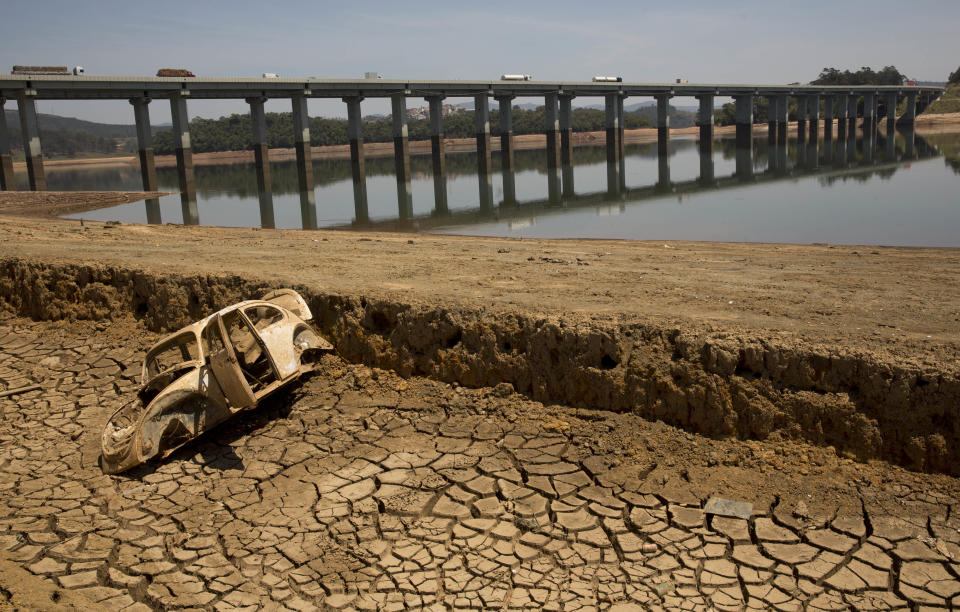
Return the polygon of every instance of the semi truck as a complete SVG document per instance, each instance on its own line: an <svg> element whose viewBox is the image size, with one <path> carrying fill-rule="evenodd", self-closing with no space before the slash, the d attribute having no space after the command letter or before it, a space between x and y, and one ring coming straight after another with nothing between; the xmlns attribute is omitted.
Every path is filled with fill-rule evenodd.
<svg viewBox="0 0 960 612"><path fill-rule="evenodd" d="M185 69L162 68L157 71L156 76L159 77L164 77L193 78L197 76L190 71Z"/></svg>
<svg viewBox="0 0 960 612"><path fill-rule="evenodd" d="M19 75L70 75L71 71L65 66L36 66L14 65L10 74ZM72 75L81 76L86 72L82 66L75 66L72 71Z"/></svg>

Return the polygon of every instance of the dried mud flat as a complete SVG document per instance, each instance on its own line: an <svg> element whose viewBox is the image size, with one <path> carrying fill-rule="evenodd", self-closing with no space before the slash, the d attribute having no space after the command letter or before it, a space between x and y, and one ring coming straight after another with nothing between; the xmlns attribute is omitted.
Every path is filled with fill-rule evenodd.
<svg viewBox="0 0 960 612"><path fill-rule="evenodd" d="M39 381L42 391L0 399L0 550L0 584L19 607L70 606L73 596L103 608L302 609L504 608L509 609L909 609L960 607L960 480L960 424L960 250L875 247L522 240L366 233L277 231L87 223L0 217L0 391ZM165 462L117 478L102 475L96 462L101 424L134 388L139 356L159 334L278 284L300 289L340 355L302 385L221 427ZM706 514L711 495L754 503L749 521Z"/></svg>
<svg viewBox="0 0 960 612"><path fill-rule="evenodd" d="M556 609L930 609L960 606L960 488L955 477L914 473L879 462L861 464L805 443L713 440L626 414L544 405L514 393L511 386L470 389L327 358L322 371L257 409L243 414L162 462L119 476L103 476L97 464L99 427L134 388L138 360L155 335L133 321L66 323L7 318L0 323L0 379L8 389L38 381L43 390L0 400L0 546L8 559L0 572L11 605L79 610L84 599L103 609ZM748 520L704 513L704 503L712 494L754 503ZM41 582L25 602L24 585ZM22 566L33 578L14 573Z"/></svg>

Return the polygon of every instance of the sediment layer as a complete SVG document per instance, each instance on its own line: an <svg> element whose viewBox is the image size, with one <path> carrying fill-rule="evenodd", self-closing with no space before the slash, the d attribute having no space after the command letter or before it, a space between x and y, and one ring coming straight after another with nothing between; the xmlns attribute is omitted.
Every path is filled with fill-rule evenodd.
<svg viewBox="0 0 960 612"><path fill-rule="evenodd" d="M883 459L915 469L960 474L960 380L955 373L832 346L811 346L793 339L689 331L657 324L565 321L562 317L491 311L473 307L458 308L330 292L302 285L296 288L309 301L318 325L345 359L395 371L403 376L422 375L471 387L505 383L538 401L632 413L709 436L763 439L773 436L798 439L833 447L860 460ZM258 296L273 284L234 276L195 276L165 275L117 266L58 264L11 257L0 260L0 302L8 311L42 320L136 318L152 331L170 331L233 302Z"/></svg>

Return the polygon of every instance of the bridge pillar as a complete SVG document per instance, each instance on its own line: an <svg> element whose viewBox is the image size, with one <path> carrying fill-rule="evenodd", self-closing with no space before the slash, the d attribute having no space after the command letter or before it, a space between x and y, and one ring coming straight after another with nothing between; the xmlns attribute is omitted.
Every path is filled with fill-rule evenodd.
<svg viewBox="0 0 960 612"><path fill-rule="evenodd" d="M617 105L620 99L619 93L605 95L605 116L608 190L608 194L617 194L620 190L620 148L617 142L619 134L619 116Z"/></svg>
<svg viewBox="0 0 960 612"><path fill-rule="evenodd" d="M831 94L823 96L824 108L824 140L832 142L833 138L833 130L834 112L835 96Z"/></svg>
<svg viewBox="0 0 960 612"><path fill-rule="evenodd" d="M918 114L923 112L933 101L939 97L929 93L925 92L921 93L918 105L916 111Z"/></svg>
<svg viewBox="0 0 960 612"><path fill-rule="evenodd" d="M293 115L295 144L300 196L302 229L316 229L317 223L314 176L312 166L312 156L307 99L308 92L295 95L291 98Z"/></svg>
<svg viewBox="0 0 960 612"><path fill-rule="evenodd" d="M559 203L561 199L559 129L558 102L558 94L553 92L545 94L545 127L547 162L548 190L548 198L551 203Z"/></svg>
<svg viewBox="0 0 960 612"><path fill-rule="evenodd" d="M559 96L559 115L560 143L562 174L562 194L565 198L575 195L574 182L573 159L572 130L572 105L573 95L565 94Z"/></svg>
<svg viewBox="0 0 960 612"><path fill-rule="evenodd" d="M427 98L429 106L429 112L434 194L435 203L434 214L439 216L449 214L447 178L445 159L445 140L443 118L443 95L435 95Z"/></svg>
<svg viewBox="0 0 960 612"><path fill-rule="evenodd" d="M655 97L657 108L658 151L658 157L669 156L670 123L669 114L669 106L670 94L660 94Z"/></svg>
<svg viewBox="0 0 960 612"><path fill-rule="evenodd" d="M4 107L7 98L0 97L0 189L8 191L16 191L16 185L11 152L9 140L8 129Z"/></svg>
<svg viewBox="0 0 960 612"><path fill-rule="evenodd" d="M196 197L194 167L189 129L189 120L186 95L180 93L171 95L170 100L174 142L183 217L183 224L188 225L194 225L199 224L199 218Z"/></svg>
<svg viewBox="0 0 960 612"><path fill-rule="evenodd" d="M752 134L754 102L754 96L752 94L735 96L736 143L737 147L748 147L752 146Z"/></svg>
<svg viewBox="0 0 960 612"><path fill-rule="evenodd" d="M514 141L514 134L512 108L513 95L496 96L499 107L499 118L501 138L501 166L504 198L503 204L509 206L516 205L515 168Z"/></svg>
<svg viewBox="0 0 960 612"><path fill-rule="evenodd" d="M18 101L22 139L28 175L30 190L35 191L46 191L46 183L34 96L37 94L32 90L27 90L19 96Z"/></svg>
<svg viewBox="0 0 960 612"><path fill-rule="evenodd" d="M863 131L873 130L873 125L876 119L875 110L875 105L876 95L872 92L868 92L863 95L864 99L863 122L862 127Z"/></svg>
<svg viewBox="0 0 960 612"><path fill-rule="evenodd" d="M906 109L904 113L897 122L899 123L912 125L915 121L917 110L917 93L914 91L910 91L905 94L906 100Z"/></svg>
<svg viewBox="0 0 960 612"><path fill-rule="evenodd" d="M699 102L699 107L697 117L697 125L699 126L700 138L700 147L702 151L706 145L712 152L713 144L713 133L714 119L713 114L714 96L711 94L703 94L696 96Z"/></svg>
<svg viewBox="0 0 960 612"><path fill-rule="evenodd" d="M845 138L847 130L847 96L843 94L836 95L837 140L839 141Z"/></svg>
<svg viewBox="0 0 960 612"><path fill-rule="evenodd" d="M915 155L915 131L913 123L909 123L904 125L902 132L904 140L904 148L903 159L914 159Z"/></svg>
<svg viewBox="0 0 960 612"><path fill-rule="evenodd" d="M408 132L406 98L405 94L396 94L391 97L392 115L392 132L394 143L396 177L398 206L398 215L401 222L409 220L412 216L412 195L409 146L409 136Z"/></svg>
<svg viewBox="0 0 960 612"><path fill-rule="evenodd" d="M896 114L898 95L896 91L886 93L885 105L886 109L886 128L888 133L895 131L896 119Z"/></svg>
<svg viewBox="0 0 960 612"><path fill-rule="evenodd" d="M856 123L858 112L858 104L859 94L847 94L847 117L849 130L852 134L856 127Z"/></svg>
<svg viewBox="0 0 960 612"><path fill-rule="evenodd" d="M621 165L620 175L621 181L625 180L624 170L623 166L625 157L625 146L624 142L625 138L624 105L625 96L621 94L616 97L616 104L618 129L617 140L617 144L619 151L618 155Z"/></svg>
<svg viewBox="0 0 960 612"><path fill-rule="evenodd" d="M767 134L768 145L774 145L776 142L777 125L776 120L776 97L771 95L765 96L767 103L767 109L766 107L768 129Z"/></svg>
<svg viewBox="0 0 960 612"><path fill-rule="evenodd" d="M811 94L808 99L809 137L811 141L817 141L819 134L820 102L820 94Z"/></svg>
<svg viewBox="0 0 960 612"><path fill-rule="evenodd" d="M788 125L788 95L779 95L775 98L776 102L775 107L775 112L777 127L777 144L786 143L787 139Z"/></svg>
<svg viewBox="0 0 960 612"><path fill-rule="evenodd" d="M154 159L154 153L148 106L151 100L145 97L128 100L134 109L140 168L143 190L151 192L157 191L157 177Z"/></svg>
<svg viewBox="0 0 960 612"><path fill-rule="evenodd" d="M369 222L369 212L366 180L364 142L362 127L362 109L361 105L363 98L360 96L344 97L343 100L347 104L348 125L348 136L351 158L351 169L353 188L355 214L354 219L357 224L365 224Z"/></svg>
<svg viewBox="0 0 960 612"><path fill-rule="evenodd" d="M261 227L266 228L275 228L275 219L272 195L272 184L269 161L269 148L266 133L266 127L264 109L265 97L259 96L246 98L250 111L257 180L260 211Z"/></svg>
<svg viewBox="0 0 960 612"><path fill-rule="evenodd" d="M797 105L797 135L798 141L805 141L806 135L806 128L808 113L808 95L796 95Z"/></svg>
<svg viewBox="0 0 960 612"><path fill-rule="evenodd" d="M492 164L490 126L489 121L489 99L487 93L474 96L477 148L479 191L479 200L481 211L490 212L493 208L493 192L491 168Z"/></svg>

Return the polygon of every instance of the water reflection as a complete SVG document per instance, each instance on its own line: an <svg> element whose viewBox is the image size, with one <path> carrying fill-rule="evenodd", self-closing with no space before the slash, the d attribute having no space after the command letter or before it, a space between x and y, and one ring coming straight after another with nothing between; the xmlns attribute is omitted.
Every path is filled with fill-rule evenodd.
<svg viewBox="0 0 960 612"><path fill-rule="evenodd" d="M756 187L785 180L794 186L798 178L820 175L828 184L845 175L864 182L871 176L891 176L904 161L921 160L941 153L911 131L893 133L842 129L835 138L820 140L804 129L805 138L771 141L765 136L738 141L732 138L694 140L678 138L625 146L623 155L611 164L604 146L577 147L568 153L564 148L557 165L548 164L544 150L516 151L503 160L498 153L446 153L438 167L436 155L415 155L400 169L392 156L365 158L359 176L349 160L318 160L311 162L316 189L300 190L301 178L293 161L272 162L267 173L258 172L254 163L196 167L195 188L181 193L179 211L170 207L170 198L82 213L83 218L105 220L200 223L221 225L293 228L352 227L431 229L482 223L500 220L509 224L500 231L511 233L536 226L537 216L572 213L586 207L605 217L626 214L629 203L713 192L720 203L731 197L722 194L731 187ZM139 172L134 168L49 170L50 189L139 189ZM175 168L158 169L160 190L177 190L179 179ZM802 199L790 186L779 197ZM677 222L686 226L697 221L678 215Z"/></svg>

